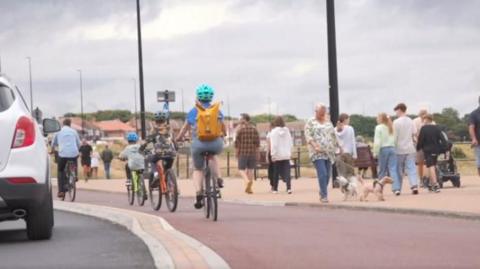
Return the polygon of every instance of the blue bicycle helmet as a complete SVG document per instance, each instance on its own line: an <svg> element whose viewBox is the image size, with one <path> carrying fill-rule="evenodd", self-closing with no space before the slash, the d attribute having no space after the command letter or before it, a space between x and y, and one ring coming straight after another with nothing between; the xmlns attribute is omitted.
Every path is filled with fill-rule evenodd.
<svg viewBox="0 0 480 269"><path fill-rule="evenodd" d="M155 113L154 116L155 121L165 121L167 120L169 116L167 112L163 111L159 111Z"/></svg>
<svg viewBox="0 0 480 269"><path fill-rule="evenodd" d="M127 134L127 141L130 142L137 142L138 140L138 136L135 132L131 132Z"/></svg>
<svg viewBox="0 0 480 269"><path fill-rule="evenodd" d="M202 102L211 102L214 96L214 89L210 86L206 84L203 84L198 87L197 87L196 91L197 99Z"/></svg>

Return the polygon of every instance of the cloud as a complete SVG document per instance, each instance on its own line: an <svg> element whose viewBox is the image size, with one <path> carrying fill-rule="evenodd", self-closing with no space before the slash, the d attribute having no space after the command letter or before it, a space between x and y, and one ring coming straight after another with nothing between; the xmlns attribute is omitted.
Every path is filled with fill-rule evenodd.
<svg viewBox="0 0 480 269"><path fill-rule="evenodd" d="M325 9L325 1L305 0L264 1L260 0L199 1L187 0L151 1L142 0L143 43L146 101L148 110L158 110L161 106L155 102L156 90L170 89L184 92L185 107L193 106L194 88L201 83L211 83L217 90L217 98L225 101L229 97L232 116L243 112L265 112L269 101L282 113L292 113L304 118L311 115L313 103L320 101L328 103L328 72ZM336 11L338 64L341 111L352 113L366 113L372 115L382 111L390 112L397 102L405 101L413 111L427 104L434 111L450 105L467 114L476 105L475 98L480 92L480 43L478 11L480 7L479 1L393 1L365 0L361 1L336 1ZM87 112L98 109L121 108L133 109L132 79L138 76L135 3L129 0L104 1L100 0L26 1L3 0L1 9L10 10L0 16L0 53L4 70L23 89L28 89L28 72L25 57L32 56L35 102L50 115L79 110L79 86L77 69L83 69ZM172 108L180 110L182 105L177 101Z"/></svg>

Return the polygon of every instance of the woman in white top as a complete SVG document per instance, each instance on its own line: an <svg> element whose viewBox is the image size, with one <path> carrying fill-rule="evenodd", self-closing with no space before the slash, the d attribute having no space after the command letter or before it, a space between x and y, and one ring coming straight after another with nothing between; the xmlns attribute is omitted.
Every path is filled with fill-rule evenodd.
<svg viewBox="0 0 480 269"><path fill-rule="evenodd" d="M93 150L91 158L91 169L92 177L96 179L98 176L98 171L100 156L100 154L96 151L96 147L93 147Z"/></svg>
<svg viewBox="0 0 480 269"><path fill-rule="evenodd" d="M272 189L272 193L278 193L278 184L280 177L286 182L287 188L287 193L292 194L291 185L290 165L291 153L293 143L290 131L286 126L285 128L285 123L282 117L278 116L273 120L272 125L273 129L272 130L267 137L274 168L273 184Z"/></svg>
<svg viewBox="0 0 480 269"><path fill-rule="evenodd" d="M357 159L357 149L355 132L352 126L350 126L350 119L348 114L342 113L339 118L337 125L335 129L336 133L339 143L342 148L344 153L348 153L355 159Z"/></svg>

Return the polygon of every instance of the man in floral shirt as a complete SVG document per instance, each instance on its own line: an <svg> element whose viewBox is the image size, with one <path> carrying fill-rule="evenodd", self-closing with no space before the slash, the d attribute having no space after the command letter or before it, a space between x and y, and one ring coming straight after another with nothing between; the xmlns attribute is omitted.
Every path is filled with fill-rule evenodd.
<svg viewBox="0 0 480 269"><path fill-rule="evenodd" d="M327 109L325 105L321 104L317 104L315 108L315 117L314 117L307 121L305 128L305 134L309 149L310 157L316 169L318 179L320 188L320 199L322 203L328 203L328 195L327 191L332 165L335 159L335 155L338 150L341 150L335 132L333 124L329 120L327 116Z"/></svg>

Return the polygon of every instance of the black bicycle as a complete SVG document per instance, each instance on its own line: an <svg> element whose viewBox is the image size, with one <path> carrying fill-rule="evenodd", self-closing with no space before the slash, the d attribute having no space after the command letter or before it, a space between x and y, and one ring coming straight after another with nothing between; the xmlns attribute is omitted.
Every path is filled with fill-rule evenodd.
<svg viewBox="0 0 480 269"><path fill-rule="evenodd" d="M64 188L69 197L69 200L73 203L76 197L76 191L77 171L77 164L73 161L67 161L64 172L67 181L64 186ZM65 199L66 195L63 195L62 200L63 202Z"/></svg>
<svg viewBox="0 0 480 269"><path fill-rule="evenodd" d="M221 196L220 192L217 187L217 180L208 162L215 156L212 152L206 152L202 154L205 160L204 176L203 187L203 197L204 209L205 217L214 221L217 221L218 217L218 200Z"/></svg>

